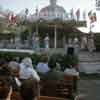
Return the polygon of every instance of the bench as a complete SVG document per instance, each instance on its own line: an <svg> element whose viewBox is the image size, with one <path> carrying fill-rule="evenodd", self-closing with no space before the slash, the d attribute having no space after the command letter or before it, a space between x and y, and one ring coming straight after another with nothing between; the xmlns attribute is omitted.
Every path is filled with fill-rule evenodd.
<svg viewBox="0 0 100 100"><path fill-rule="evenodd" d="M69 98L71 98L73 95L73 80L47 80L43 81L40 83L41 87L40 92L41 96L45 96L56 97Z"/></svg>
<svg viewBox="0 0 100 100"><path fill-rule="evenodd" d="M55 97L45 96L41 96L37 99L40 100L67 100L67 99Z"/></svg>

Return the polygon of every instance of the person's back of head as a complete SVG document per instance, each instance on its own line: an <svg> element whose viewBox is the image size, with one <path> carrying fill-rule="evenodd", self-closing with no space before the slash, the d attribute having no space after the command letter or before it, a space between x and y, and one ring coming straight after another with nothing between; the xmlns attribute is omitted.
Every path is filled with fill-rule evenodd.
<svg viewBox="0 0 100 100"><path fill-rule="evenodd" d="M20 65L15 61L11 61L8 65L9 69L10 67L11 73L12 75L16 77L19 77Z"/></svg>
<svg viewBox="0 0 100 100"><path fill-rule="evenodd" d="M10 89L11 85L10 87L10 70L6 67L0 67L0 100L5 100L7 97L9 93Z"/></svg>
<svg viewBox="0 0 100 100"><path fill-rule="evenodd" d="M48 56L46 54L42 54L41 57L40 62L47 63L48 61Z"/></svg>
<svg viewBox="0 0 100 100"><path fill-rule="evenodd" d="M7 67L9 66L0 66L0 77L7 77L11 76L11 72L9 68Z"/></svg>
<svg viewBox="0 0 100 100"><path fill-rule="evenodd" d="M56 66L56 60L51 57L48 62L48 65L52 71Z"/></svg>
<svg viewBox="0 0 100 100"><path fill-rule="evenodd" d="M32 100L36 99L39 95L39 91L40 93L39 89L39 85L37 81L35 80L25 80L22 84L20 89L20 93L23 99L24 100Z"/></svg>
<svg viewBox="0 0 100 100"><path fill-rule="evenodd" d="M7 97L10 90L10 85L9 85L7 80L3 79L0 79L0 100L5 100Z"/></svg>

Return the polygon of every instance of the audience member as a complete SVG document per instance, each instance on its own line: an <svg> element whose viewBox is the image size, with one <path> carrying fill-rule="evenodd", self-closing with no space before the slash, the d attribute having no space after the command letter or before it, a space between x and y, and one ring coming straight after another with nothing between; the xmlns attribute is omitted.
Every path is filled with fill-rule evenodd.
<svg viewBox="0 0 100 100"><path fill-rule="evenodd" d="M10 70L6 67L2 66L4 67L0 67L0 100L11 100L8 98L10 98L12 90L12 88L10 84L10 77L9 79L10 75Z"/></svg>
<svg viewBox="0 0 100 100"><path fill-rule="evenodd" d="M37 100L40 95L40 92L39 85L38 81L34 80L25 80L22 84L20 89L20 93L22 97L23 100Z"/></svg>
<svg viewBox="0 0 100 100"><path fill-rule="evenodd" d="M32 65L32 60L28 57L27 57L23 59L20 65L20 78L21 80L30 79L32 78L38 80L36 81L40 81L40 78L35 70Z"/></svg>
<svg viewBox="0 0 100 100"><path fill-rule="evenodd" d="M79 76L79 72L77 72L75 68L70 65L68 66L70 67L65 68L64 73L66 75Z"/></svg>
<svg viewBox="0 0 100 100"><path fill-rule="evenodd" d="M67 76L73 76L73 89L76 93L77 92L77 88L79 76L79 72L78 71L77 72L75 68L70 65L69 64L69 68L66 68L64 71L65 78Z"/></svg>
<svg viewBox="0 0 100 100"><path fill-rule="evenodd" d="M63 80L64 79L64 75L63 72L62 72L59 70L57 69L60 69L56 67L58 67L56 63L55 59L51 58L48 63L49 67L50 67L50 71L46 74L45 78L49 80Z"/></svg>
<svg viewBox="0 0 100 100"><path fill-rule="evenodd" d="M48 66L48 57L45 55L44 54L41 58L40 62L37 64L36 69L39 73L46 74L50 69Z"/></svg>
<svg viewBox="0 0 100 100"><path fill-rule="evenodd" d="M21 83L19 79L19 74L20 68L19 64L15 61L11 61L8 65L9 69L10 67L12 77L11 77L13 89L14 91L18 91L18 90L21 85Z"/></svg>

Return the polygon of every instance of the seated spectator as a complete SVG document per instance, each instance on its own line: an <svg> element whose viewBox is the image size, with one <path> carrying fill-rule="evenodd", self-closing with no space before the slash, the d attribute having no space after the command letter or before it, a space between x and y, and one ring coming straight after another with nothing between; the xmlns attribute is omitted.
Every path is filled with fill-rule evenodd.
<svg viewBox="0 0 100 100"><path fill-rule="evenodd" d="M62 73L59 69L58 71L59 67L58 69L57 66L56 61L52 58L51 58L48 63L49 66L51 70L46 74L45 78L48 80L63 80L64 78L64 76L63 71Z"/></svg>
<svg viewBox="0 0 100 100"><path fill-rule="evenodd" d="M36 69L38 72L43 74L47 73L50 69L48 66L48 57L45 55L44 54L41 58L40 62L37 64Z"/></svg>
<svg viewBox="0 0 100 100"><path fill-rule="evenodd" d="M8 66L8 62L4 59L0 59L0 67L4 67Z"/></svg>
<svg viewBox="0 0 100 100"><path fill-rule="evenodd" d="M10 81L9 76L10 78L10 72L9 68L6 67L8 66L1 66L0 69L0 100L5 100L9 98L11 94L12 90L12 87L10 85ZM10 92L10 93L9 94L9 92Z"/></svg>
<svg viewBox="0 0 100 100"><path fill-rule="evenodd" d="M10 68L12 76L18 77L19 79L19 75L20 67L19 63L18 63L15 61L11 61L10 63L9 61L8 67Z"/></svg>
<svg viewBox="0 0 100 100"><path fill-rule="evenodd" d="M6 82L5 79L1 79L3 80L0 79L0 99L1 100L10 100L10 97L12 92L12 87L10 87L9 83L6 79ZM8 98L9 98L9 99L8 99Z"/></svg>
<svg viewBox="0 0 100 100"><path fill-rule="evenodd" d="M40 92L39 85L38 81L34 80L25 80L22 84L20 89L20 93L22 97L23 100L37 100L40 95Z"/></svg>
<svg viewBox="0 0 100 100"><path fill-rule="evenodd" d="M35 70L32 65L32 60L28 57L27 57L23 59L20 65L20 76L19 76L21 80L29 79L33 78L31 79L37 79L35 80L40 81L40 78Z"/></svg>
<svg viewBox="0 0 100 100"><path fill-rule="evenodd" d="M5 64L1 67L0 68L0 100L21 100L20 95L16 95L16 92L13 91L13 87L12 84L13 86L11 78L12 77L11 75L11 71L8 66L5 66ZM13 94L13 92L14 93L14 97ZM13 96L13 99L12 97Z"/></svg>
<svg viewBox="0 0 100 100"><path fill-rule="evenodd" d="M68 75L69 76L73 76L73 88L75 92L77 92L77 88L79 76L79 72L73 67L72 67L70 64L68 69L67 67L64 71L64 75L67 76Z"/></svg>
<svg viewBox="0 0 100 100"><path fill-rule="evenodd" d="M70 65L64 70L64 74L67 75L77 76L78 77L79 76L79 72L77 72L75 68Z"/></svg>
<svg viewBox="0 0 100 100"><path fill-rule="evenodd" d="M18 90L21 85L21 83L19 79L19 75L20 67L18 63L14 61L11 61L8 65L9 69L10 67L12 77L11 77L13 89L14 91L18 91Z"/></svg>

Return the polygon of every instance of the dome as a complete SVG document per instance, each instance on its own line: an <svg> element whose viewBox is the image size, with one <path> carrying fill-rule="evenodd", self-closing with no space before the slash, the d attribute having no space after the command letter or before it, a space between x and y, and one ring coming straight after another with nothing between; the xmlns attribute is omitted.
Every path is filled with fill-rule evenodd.
<svg viewBox="0 0 100 100"><path fill-rule="evenodd" d="M46 7L41 9L39 15L42 17L48 17L49 19L53 19L58 18L62 19L66 16L66 12L64 8L56 4L56 0L50 0L50 5Z"/></svg>

